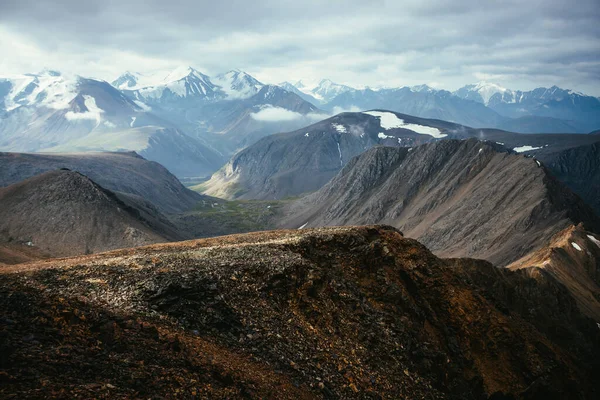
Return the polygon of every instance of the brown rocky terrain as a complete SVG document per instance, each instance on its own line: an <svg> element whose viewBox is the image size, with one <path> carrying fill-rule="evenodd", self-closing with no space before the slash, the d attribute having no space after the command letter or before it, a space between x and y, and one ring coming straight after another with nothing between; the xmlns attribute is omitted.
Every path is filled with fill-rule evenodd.
<svg viewBox="0 0 600 400"><path fill-rule="evenodd" d="M141 210L128 206L113 193L103 188L79 173L66 170L58 170L45 173L16 184L0 189L0 230L1 262L9 263L26 261L28 257L57 256L77 255L167 241L180 238L167 221L162 221L157 213L156 218L150 219L151 210ZM31 251L24 250L24 246L30 247Z"/></svg>
<svg viewBox="0 0 600 400"><path fill-rule="evenodd" d="M600 331L594 321L582 315L569 292L542 268L533 278L526 270L497 269L485 261L437 258L415 240L404 238L398 230L383 225L263 232L114 251L109 253L5 267L0 272L0 398L258 398L515 399L593 399L599 396Z"/></svg>
<svg viewBox="0 0 600 400"><path fill-rule="evenodd" d="M600 322L600 235L595 235L586 231L580 226L571 226L555 235L547 245L536 251L509 265L508 269L523 269L528 271L533 275L538 274L540 269L549 273L564 285L573 295L583 312L596 320Z"/></svg>
<svg viewBox="0 0 600 400"><path fill-rule="evenodd" d="M501 145L470 139L439 141L410 149L385 147L374 148L355 158L334 178L320 190L289 205L281 222L282 227L306 227L384 223L399 227L406 235L422 242L438 255L446 257L472 257L485 259L498 266L505 266L529 253L546 245L557 232L574 224L585 223L587 229L600 233L600 220L582 200L554 178L539 160L508 152Z"/></svg>

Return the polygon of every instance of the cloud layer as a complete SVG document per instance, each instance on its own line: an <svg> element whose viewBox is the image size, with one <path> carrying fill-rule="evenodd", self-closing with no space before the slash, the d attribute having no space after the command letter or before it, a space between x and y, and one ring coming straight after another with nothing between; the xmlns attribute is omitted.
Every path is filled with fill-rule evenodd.
<svg viewBox="0 0 600 400"><path fill-rule="evenodd" d="M315 1L264 0L252 2L235 0L166 2L162 0L100 1L58 0L43 2L31 0L4 0L0 6L0 74L39 70L45 66L109 80L125 70L147 71L191 64L211 75L232 68L241 68L264 81L274 83L285 80L330 78L335 81L352 85L393 86L427 83L451 89L482 79L493 81L509 87L527 89L537 86L555 84L600 96L600 3L596 0L581 0L575 3L566 0L490 1L456 0L363 1L349 0Z"/></svg>

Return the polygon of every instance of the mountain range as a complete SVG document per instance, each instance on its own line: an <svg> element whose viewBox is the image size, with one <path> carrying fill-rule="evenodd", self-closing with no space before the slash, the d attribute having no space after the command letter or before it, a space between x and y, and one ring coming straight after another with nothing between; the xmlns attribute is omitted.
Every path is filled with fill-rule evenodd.
<svg viewBox="0 0 600 400"><path fill-rule="evenodd" d="M306 100L314 103L327 110L364 110L380 108L425 118L443 119L476 128L497 128L522 133L587 133L595 129L599 122L600 99L554 86L550 88L537 88L530 91L510 90L493 83L483 82L467 85L453 92L433 88L427 85L397 88L357 89L325 79L315 86L307 86L301 80L295 84L284 82L282 86L304 96Z"/></svg>
<svg viewBox="0 0 600 400"><path fill-rule="evenodd" d="M599 127L600 99L556 87L540 88L530 91L514 91L484 82L466 86L454 92L434 89L426 85L399 88L357 89L325 79L314 86L308 86L300 81L295 84L284 82L279 85L265 84L243 71L235 70L210 77L191 67L180 67L172 70L146 74L127 72L111 82L77 76L66 76L49 69L39 73L0 77L0 151L29 152L134 151L147 158L161 163L181 178L198 178L208 176L225 164L228 159L239 151L274 133L293 131L346 110L390 110L422 118L439 119L474 128L492 128L525 133L586 133Z"/></svg>

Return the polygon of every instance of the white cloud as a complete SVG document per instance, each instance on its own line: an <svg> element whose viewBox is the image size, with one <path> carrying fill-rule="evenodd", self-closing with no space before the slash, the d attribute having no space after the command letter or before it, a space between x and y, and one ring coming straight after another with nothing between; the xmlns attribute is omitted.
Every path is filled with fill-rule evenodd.
<svg viewBox="0 0 600 400"><path fill-rule="evenodd" d="M359 107L353 105L348 108L345 108L337 106L333 108L332 113L334 115L335 115L346 112L358 112L363 111L359 109Z"/></svg>
<svg viewBox="0 0 600 400"><path fill-rule="evenodd" d="M302 114L278 107L267 107L262 109L256 113L251 113L251 117L257 121L270 122L295 121L294 120L302 119L303 115Z"/></svg>

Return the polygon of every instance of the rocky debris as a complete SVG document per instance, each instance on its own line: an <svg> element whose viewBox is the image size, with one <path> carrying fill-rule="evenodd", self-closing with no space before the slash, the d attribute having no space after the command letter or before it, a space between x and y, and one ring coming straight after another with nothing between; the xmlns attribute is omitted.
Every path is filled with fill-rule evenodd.
<svg viewBox="0 0 600 400"><path fill-rule="evenodd" d="M597 398L599 390L600 331L592 320L581 315L573 298L551 275L542 272L539 279L533 279L524 271L501 270L484 261L464 259L442 260L432 255L425 247L389 226L365 226L265 232L159 245L63 260L55 260L3 268L0 274L0 398L348 398L473 399L490 398Z"/></svg>
<svg viewBox="0 0 600 400"><path fill-rule="evenodd" d="M309 227L322 226L385 223L398 227L409 236L421 241L438 255L446 257L473 257L485 259L499 266L504 266L545 245L555 233L571 225L583 222L589 230L600 231L600 220L588 206L533 159L509 152L499 144L469 139L439 141L411 149L382 147L372 149L351 161L341 172L319 191L296 201L286 208L280 227L296 228L305 224Z"/></svg>

